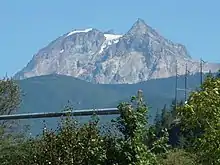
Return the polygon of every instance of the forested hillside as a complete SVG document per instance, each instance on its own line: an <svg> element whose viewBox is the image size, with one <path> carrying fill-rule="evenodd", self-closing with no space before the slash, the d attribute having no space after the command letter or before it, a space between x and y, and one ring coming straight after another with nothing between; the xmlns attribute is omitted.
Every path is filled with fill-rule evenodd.
<svg viewBox="0 0 220 165"><path fill-rule="evenodd" d="M74 109L97 108L101 108L116 107L120 102L125 101L129 101L130 96L135 95L136 91L140 89L143 90L145 99L148 106L150 107L149 111L151 118L148 120L152 123L153 119L155 116L156 112L161 110L166 103L168 107L175 97L175 77L160 79L151 80L135 84L94 84L81 80L72 77L57 75L50 75L48 76L41 76L23 80L19 81L18 82L24 94L23 100L20 108L19 113L36 112L58 112L63 110L64 106L69 105ZM188 89L194 89L199 86L200 80L200 74L195 74L197 75L188 76ZM32 127L32 129L36 127L38 131L40 126L43 127L42 122L44 120L38 119L32 119L27 121ZM180 76L178 79L178 88L184 89L184 76ZM52 128L56 123L56 119L45 119ZM102 122L109 121L115 116L105 116L100 118ZM181 100L184 99L184 91L179 91L177 99ZM88 117L80 117L80 120L84 121L88 121ZM31 132L35 132L35 128L34 130Z"/></svg>

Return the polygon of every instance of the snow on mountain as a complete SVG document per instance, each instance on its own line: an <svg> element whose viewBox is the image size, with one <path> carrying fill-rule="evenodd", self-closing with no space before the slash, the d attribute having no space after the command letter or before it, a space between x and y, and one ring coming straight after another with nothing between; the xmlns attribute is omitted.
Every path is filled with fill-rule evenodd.
<svg viewBox="0 0 220 165"><path fill-rule="evenodd" d="M17 79L22 79L36 76L52 74L58 74L71 76L95 83L114 83L136 83L152 79L175 76L176 72L176 60L178 63L178 74L181 75L185 74L185 69L186 63L191 74L199 72L200 62L192 59L184 45L177 43L175 43L163 37L141 19L138 19L128 31L128 32L122 35L115 34L111 31L104 33L94 28L92 28L81 30L75 30L66 34L58 38L37 52L27 65L13 77ZM204 73L210 70L214 72L220 68L220 64L212 63L206 63L203 68Z"/></svg>
<svg viewBox="0 0 220 165"><path fill-rule="evenodd" d="M87 33L93 29L91 28L87 28L89 29L79 30L75 30L67 34L67 36L68 36L78 33Z"/></svg>
<svg viewBox="0 0 220 165"><path fill-rule="evenodd" d="M113 44L117 44L115 43L119 42L119 38L123 36L122 35L108 34L104 34L105 40L101 46L99 53L102 53L104 49L105 49L109 46Z"/></svg>

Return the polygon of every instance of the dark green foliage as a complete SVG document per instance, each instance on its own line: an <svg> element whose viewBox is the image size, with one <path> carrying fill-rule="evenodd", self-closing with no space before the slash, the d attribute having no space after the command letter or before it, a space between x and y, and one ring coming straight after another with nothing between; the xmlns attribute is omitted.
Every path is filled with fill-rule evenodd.
<svg viewBox="0 0 220 165"><path fill-rule="evenodd" d="M88 124L80 124L73 118L69 117L62 119L61 124L56 131L44 129L43 134L36 138L26 141L22 141L17 144L2 148L3 154L0 158L0 164L25 164L39 164L82 165L111 165L115 164L122 165L126 164L137 165L154 165L158 164L157 155L160 155L166 152L166 136L161 138L157 138L152 141L152 145L148 145L145 141L151 139L150 130L148 127L148 122L147 118L148 114L148 107L144 104L142 96L140 94L136 97L132 97L132 101L129 103L123 103L119 104L118 108L120 112L119 116L113 124L112 129L106 131L102 135L99 126L98 127L99 119L94 115Z"/></svg>
<svg viewBox="0 0 220 165"><path fill-rule="evenodd" d="M148 107L144 104L141 90L136 97L132 97L131 103L121 103L118 107L120 114L116 121L117 127L123 135L124 140L123 143L122 155L119 157L123 158L123 164L157 164L156 155L163 154L167 153L168 146L167 144L168 140L168 136L165 129L163 136L159 137L155 137L154 131L152 131L152 127L149 127L148 120Z"/></svg>
<svg viewBox="0 0 220 165"><path fill-rule="evenodd" d="M7 139L5 139L4 144L1 144L0 155L0 164L5 165L24 165L31 164L30 160L30 155L33 154L31 149L34 145L33 142L22 140L18 143L14 143L14 141ZM17 137L13 137L13 139L17 139Z"/></svg>
<svg viewBox="0 0 220 165"><path fill-rule="evenodd" d="M177 125L174 124L174 122L177 116L175 108L175 102L173 101L169 109L168 109L166 105L165 105L161 111L161 114L158 113L157 117L155 118L154 125L153 124L152 128L155 132L156 136L159 137L163 136L164 132L164 130L167 130L169 134L169 144L171 144L173 146L177 144L178 142L178 130L175 130ZM180 103L176 104L178 105L182 104Z"/></svg>
<svg viewBox="0 0 220 165"><path fill-rule="evenodd" d="M98 116L94 114L88 123L82 124L75 119L70 117L62 118L60 125L56 130L49 130L46 126L41 135L32 139L25 139L21 140L21 136L15 136L15 134L8 134L0 139L0 164L7 165L15 164L24 165L30 164L37 165L45 164L76 165L146 165L182 165L204 165L219 164L219 145L220 143L219 138L220 134L219 129L219 119L220 81L218 76L213 76L209 75L199 90L192 92L186 104L182 102L174 103L173 101L170 107L164 106L160 112L158 111L156 116L154 125L150 125L148 121L149 117L148 107L143 100L143 92L139 91L137 96L133 97L130 102L123 102L118 105L119 115L112 123L112 125L104 126L101 130ZM4 135L4 129L1 129L1 135Z"/></svg>
<svg viewBox="0 0 220 165"><path fill-rule="evenodd" d="M8 115L14 113L16 113L16 109L17 111L21 101L21 91L17 83L11 79L7 77L1 80L0 81L0 115ZM7 136L8 133L18 131L18 125L17 127L18 122L12 121L0 121L0 129L3 129L2 136Z"/></svg>
<svg viewBox="0 0 220 165"><path fill-rule="evenodd" d="M218 79L220 76L220 69L217 74Z"/></svg>
<svg viewBox="0 0 220 165"><path fill-rule="evenodd" d="M44 131L43 135L38 144L36 148L37 152L31 158L34 163L41 164L47 163L51 162L51 164L80 164L84 165L103 164L106 156L105 151L103 139L100 136L96 121L92 121L80 127L74 120L70 120L68 118L63 121L63 125L56 132L50 131Z"/></svg>
<svg viewBox="0 0 220 165"><path fill-rule="evenodd" d="M8 78L4 78L3 80L0 80L0 115L7 114L9 114L14 113L15 109L16 111L19 105L21 100L20 99L20 92L21 92L19 87L13 80Z"/></svg>
<svg viewBox="0 0 220 165"><path fill-rule="evenodd" d="M15 113L19 106L21 101L21 91L17 83L11 79L7 77L1 80L0 81L0 115L8 115L14 113ZM0 129L2 130L0 134L1 136L0 138L6 137L8 133L13 132L15 132L17 127L17 121L16 123L13 121L0 121Z"/></svg>
<svg viewBox="0 0 220 165"><path fill-rule="evenodd" d="M183 150L178 150L174 149L176 150L172 150L167 154L167 158L164 159L163 157L160 161L160 163L162 165L200 165L197 162L196 157L195 155L188 153Z"/></svg>
<svg viewBox="0 0 220 165"><path fill-rule="evenodd" d="M0 121L0 162L5 162L0 164L13 164L12 162L18 161L17 162L18 164L21 157L22 159L25 154L24 150L25 146L21 145L23 141L24 137L22 132L21 130L22 128L17 121ZM7 115L15 113L18 108L21 101L21 91L18 85L16 82L9 78L5 78L1 80L0 81L0 115Z"/></svg>
<svg viewBox="0 0 220 165"><path fill-rule="evenodd" d="M132 97L131 103L121 103L118 107L118 108L120 112L120 116L117 118L116 123L117 127L122 134L123 134L123 139L125 140L121 140L119 144L121 145L122 149L120 154L121 159L121 163L119 164L128 164L139 165L156 164L156 160L154 154L150 152L149 148L144 144L144 132L146 132L147 123L147 116L148 110L146 106L143 102L142 99L143 99L141 91L140 90L137 97Z"/></svg>
<svg viewBox="0 0 220 165"><path fill-rule="evenodd" d="M213 164L220 164L220 150L219 146L220 142L220 113L220 79L217 75L216 77L209 76L202 85L200 91L192 92L188 100L187 104L183 106L178 108L179 116L182 124L182 128L184 131L193 132L193 135L191 139L194 143L191 147L191 151L196 153L199 157L202 163Z"/></svg>

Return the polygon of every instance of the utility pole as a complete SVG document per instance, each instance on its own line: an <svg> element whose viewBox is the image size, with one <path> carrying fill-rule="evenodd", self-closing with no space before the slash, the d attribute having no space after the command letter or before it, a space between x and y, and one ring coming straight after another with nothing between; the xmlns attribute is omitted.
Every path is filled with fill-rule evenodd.
<svg viewBox="0 0 220 165"><path fill-rule="evenodd" d="M204 59L203 61L201 57L200 62L200 83L202 86L203 80L203 64L205 63Z"/></svg>
<svg viewBox="0 0 220 165"><path fill-rule="evenodd" d="M187 63L186 63L185 76L185 103L187 99L187 78L188 74Z"/></svg>
<svg viewBox="0 0 220 165"><path fill-rule="evenodd" d="M186 62L185 75L185 86L184 90L185 94L185 104L187 101L187 94L190 90L188 88L188 74L190 74L190 70L189 72L187 64Z"/></svg>
<svg viewBox="0 0 220 165"><path fill-rule="evenodd" d="M177 94L178 88L177 90L178 86L178 64L176 59L175 73L176 71L175 85L175 111L177 107Z"/></svg>

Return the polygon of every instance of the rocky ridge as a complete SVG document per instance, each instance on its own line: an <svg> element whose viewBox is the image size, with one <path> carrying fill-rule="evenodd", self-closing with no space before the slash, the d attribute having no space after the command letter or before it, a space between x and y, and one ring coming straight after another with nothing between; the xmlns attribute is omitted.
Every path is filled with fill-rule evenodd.
<svg viewBox="0 0 220 165"><path fill-rule="evenodd" d="M93 28L72 31L63 35L55 40L35 54L27 66L17 73L13 78L20 79L44 75L57 74L71 76L94 83L109 84L119 84L126 83L130 84L145 81L150 79L163 78L175 76L176 72L176 61L178 65L178 74L181 75L185 74L186 63L191 75L199 71L200 61L193 60L184 46L173 42L163 37L152 28L145 23L142 19L138 19L127 33L123 35L115 34L111 31L104 33L97 29ZM203 68L204 73L210 71L215 72L220 68L220 64L214 63L206 63Z"/></svg>

